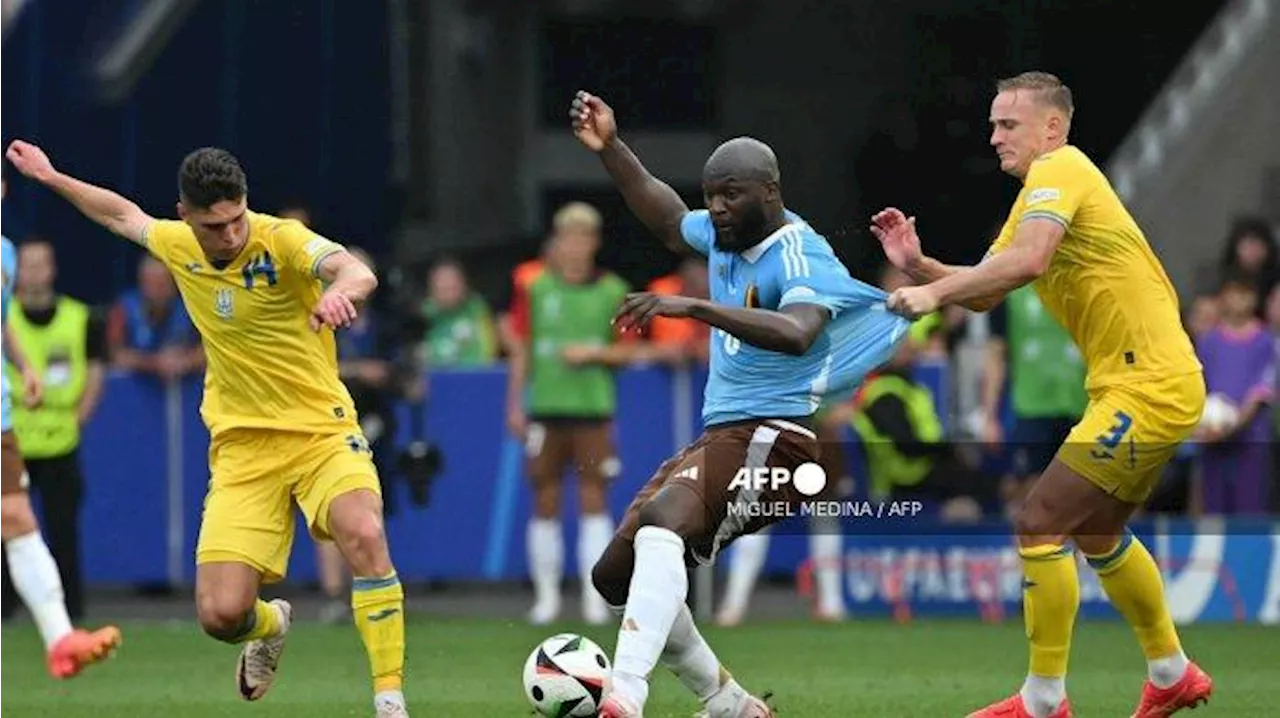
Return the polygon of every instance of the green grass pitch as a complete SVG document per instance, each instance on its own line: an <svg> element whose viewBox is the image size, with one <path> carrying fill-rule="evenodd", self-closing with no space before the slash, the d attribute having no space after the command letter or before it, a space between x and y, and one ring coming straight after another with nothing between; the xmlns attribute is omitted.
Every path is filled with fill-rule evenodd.
<svg viewBox="0 0 1280 718"><path fill-rule="evenodd" d="M756 693L771 689L780 716L800 718L959 716L1015 690L1025 669L1025 642L1017 622L993 626L964 621L920 621L903 626L877 621L856 621L837 626L792 622L750 624L733 630L705 629L705 635L741 682ZM353 627L295 623L273 691L260 703L244 704L233 689L236 649L207 640L191 622L124 624L125 644L114 659L69 682L55 682L45 675L38 636L29 624L6 627L1 634L4 717L135 718L142 716L316 718L372 715L364 654ZM408 625L407 694L414 717L529 716L520 685L523 660L540 639L562 630L581 631L612 652L614 632L566 624L537 629L516 622L495 620L436 620L415 616ZM1215 697L1196 716L1246 718L1280 715L1280 631L1265 626L1189 626L1181 632L1189 651L1216 678ZM1077 717L1128 717L1137 698L1145 665L1127 627L1118 623L1080 622L1068 685ZM660 670L655 679L646 716L687 718L699 707L676 680Z"/></svg>

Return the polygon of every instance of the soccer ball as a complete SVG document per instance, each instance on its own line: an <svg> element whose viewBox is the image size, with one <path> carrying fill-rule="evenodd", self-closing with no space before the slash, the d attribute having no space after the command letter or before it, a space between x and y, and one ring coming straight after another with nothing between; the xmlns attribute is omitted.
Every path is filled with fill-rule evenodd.
<svg viewBox="0 0 1280 718"><path fill-rule="evenodd" d="M1239 413L1238 408L1228 399L1223 395L1215 393L1208 396L1205 405L1200 424L1202 428L1218 430L1227 429L1235 424L1238 419Z"/></svg>
<svg viewBox="0 0 1280 718"><path fill-rule="evenodd" d="M596 716L609 687L610 661L602 649L591 640L576 634L564 633L552 636L539 644L529 656L524 666L523 681L526 696L538 714L552 718L579 718Z"/></svg>

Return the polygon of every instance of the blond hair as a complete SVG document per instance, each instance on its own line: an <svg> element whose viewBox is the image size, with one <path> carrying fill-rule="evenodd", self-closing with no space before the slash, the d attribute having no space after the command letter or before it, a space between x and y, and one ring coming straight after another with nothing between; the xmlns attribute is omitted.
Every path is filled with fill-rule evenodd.
<svg viewBox="0 0 1280 718"><path fill-rule="evenodd" d="M1060 110L1065 114L1067 120L1071 121L1074 111L1072 91L1056 75L1039 71L1028 71L1015 76L1001 79L996 84L997 93L1013 90L1027 90L1034 93L1038 101Z"/></svg>
<svg viewBox="0 0 1280 718"><path fill-rule="evenodd" d="M602 226L602 218L600 213L591 205L584 202L572 202L558 209L553 218L553 227L556 231L573 228L586 230L592 232L598 232Z"/></svg>

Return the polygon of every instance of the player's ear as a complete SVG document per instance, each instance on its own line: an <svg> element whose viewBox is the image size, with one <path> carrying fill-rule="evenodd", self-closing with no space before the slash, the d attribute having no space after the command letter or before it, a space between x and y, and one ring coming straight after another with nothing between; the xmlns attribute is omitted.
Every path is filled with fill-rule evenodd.
<svg viewBox="0 0 1280 718"><path fill-rule="evenodd" d="M178 216L181 220L186 221L187 219L187 213L183 203L180 199L176 204L176 209Z"/></svg>

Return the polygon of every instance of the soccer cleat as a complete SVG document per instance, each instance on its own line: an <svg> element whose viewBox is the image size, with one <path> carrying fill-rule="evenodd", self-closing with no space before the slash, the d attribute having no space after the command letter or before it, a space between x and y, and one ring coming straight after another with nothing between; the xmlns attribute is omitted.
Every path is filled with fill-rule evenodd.
<svg viewBox="0 0 1280 718"><path fill-rule="evenodd" d="M244 645L237 663L236 678L238 692L244 700L254 701L263 697L272 685L283 651L288 630L290 626L292 609L291 604L283 599L275 599L269 603L279 612L280 633L272 637L250 641Z"/></svg>
<svg viewBox="0 0 1280 718"><path fill-rule="evenodd" d="M78 675L83 668L110 657L114 651L122 642L121 632L116 627L105 627L92 632L76 629L59 639L50 649L47 656L47 668L54 678L67 679Z"/></svg>
<svg viewBox="0 0 1280 718"><path fill-rule="evenodd" d="M375 701L375 718L409 718L409 714L405 705L401 700L385 699L380 699Z"/></svg>
<svg viewBox="0 0 1280 718"><path fill-rule="evenodd" d="M642 718L643 714L641 710L637 708L627 700L615 694L608 696L600 707L598 714L598 718Z"/></svg>
<svg viewBox="0 0 1280 718"><path fill-rule="evenodd" d="M1027 709L1020 694L1016 694L1009 698L968 714L967 718L1036 718L1033 714ZM1071 708L1068 700L1064 699L1055 711L1048 716L1048 718L1072 718Z"/></svg>
<svg viewBox="0 0 1280 718"><path fill-rule="evenodd" d="M695 714L692 718L775 718L776 715L767 701L771 698L771 693L766 692L761 698L749 694L744 701L738 706L736 711L729 713L717 713L713 715L707 708Z"/></svg>
<svg viewBox="0 0 1280 718"><path fill-rule="evenodd" d="M1130 718L1165 718L1184 708L1194 708L1209 701L1213 688L1213 682L1210 676L1193 662L1189 662L1182 678L1172 686L1162 689L1154 685L1149 679L1144 682L1140 703Z"/></svg>

